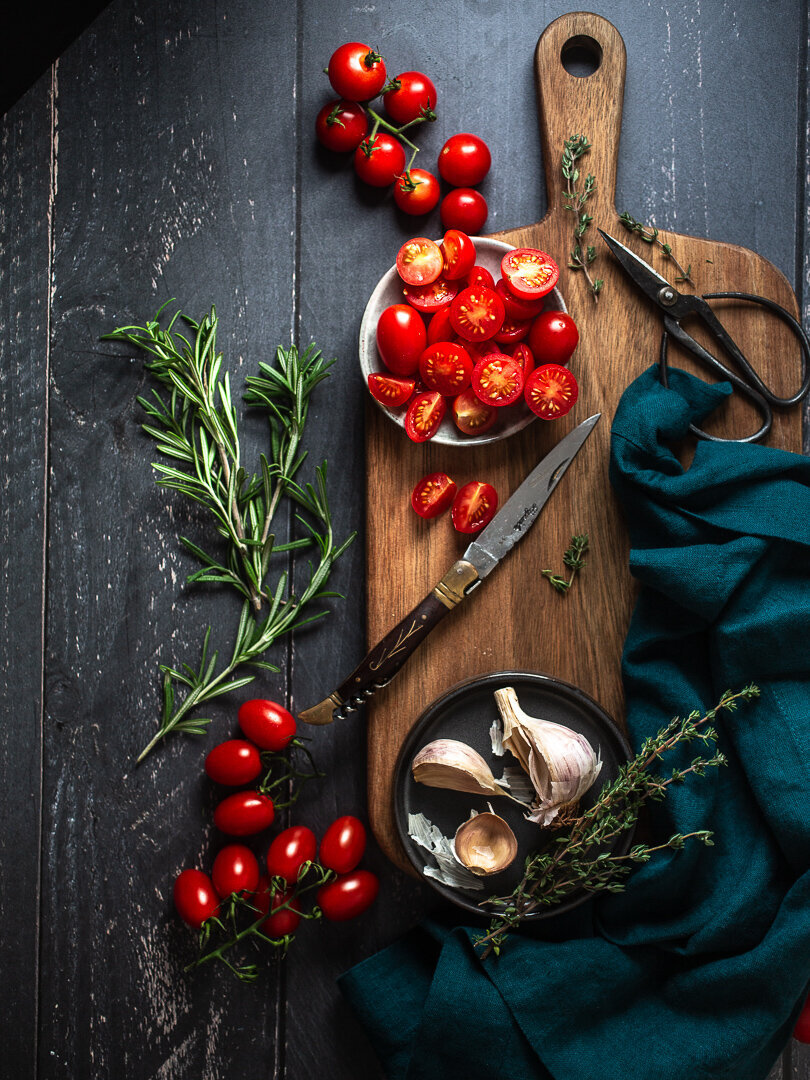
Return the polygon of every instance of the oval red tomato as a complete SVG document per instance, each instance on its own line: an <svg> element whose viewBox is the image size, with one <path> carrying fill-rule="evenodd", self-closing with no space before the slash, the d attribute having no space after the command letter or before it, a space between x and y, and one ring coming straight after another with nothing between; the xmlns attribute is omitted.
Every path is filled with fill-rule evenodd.
<svg viewBox="0 0 810 1080"><path fill-rule="evenodd" d="M441 202L440 213L442 224L445 228L457 229L469 234L476 234L480 232L486 221L488 214L488 206L484 197L477 191L471 188L456 188L448 193Z"/></svg>
<svg viewBox="0 0 810 1080"><path fill-rule="evenodd" d="M452 302L450 310L451 325L457 334L463 338L472 341L483 341L491 339L502 326L505 315L503 304L495 291L484 286L475 286L464 288Z"/></svg>
<svg viewBox="0 0 810 1080"><path fill-rule="evenodd" d="M555 419L564 415L571 409L578 397L578 386L575 378L568 368L554 364L546 364L536 368L528 377L525 388L525 400L534 413L545 419Z"/></svg>
<svg viewBox="0 0 810 1080"><path fill-rule="evenodd" d="M344 815L336 819L328 828L322 839L320 847L319 860L322 865L338 874L345 874L355 869L364 854L366 843L366 831L364 825L356 816Z"/></svg>
<svg viewBox="0 0 810 1080"><path fill-rule="evenodd" d="M450 322L449 305L448 305L437 310L433 315L427 329L427 340L428 344L433 344L440 341L450 341L455 337L455 333Z"/></svg>
<svg viewBox="0 0 810 1080"><path fill-rule="evenodd" d="M418 168L412 168L396 181L394 188L394 200L399 209L405 213L414 216L426 214L433 210L438 203L441 194L439 182L435 176L426 170Z"/></svg>
<svg viewBox="0 0 810 1080"><path fill-rule="evenodd" d="M360 179L371 186L384 187L391 185L404 171L406 162L404 150L398 140L384 132L376 134L373 140L364 139L355 151L354 160L354 168Z"/></svg>
<svg viewBox="0 0 810 1080"><path fill-rule="evenodd" d="M417 71L408 71L396 76L392 81L394 88L384 94L383 100L386 111L398 125L407 124L422 116L433 119L432 114L437 102L437 92L434 84L426 75Z"/></svg>
<svg viewBox="0 0 810 1080"><path fill-rule="evenodd" d="M278 752L285 749L296 733L296 720L288 710L274 702L263 699L251 699L241 704L238 714L238 722L244 734L254 743L262 749Z"/></svg>
<svg viewBox="0 0 810 1080"><path fill-rule="evenodd" d="M289 827L278 834L271 843L266 859L267 870L270 875L284 878L288 884L293 884L297 881L302 866L306 863L314 860L317 846L315 835L308 827L299 825Z"/></svg>
<svg viewBox="0 0 810 1080"><path fill-rule="evenodd" d="M474 265L467 277L467 286L472 287L482 285L491 289L495 289L495 283L492 275L488 269L479 265Z"/></svg>
<svg viewBox="0 0 810 1080"><path fill-rule="evenodd" d="M478 136L467 133L460 133L450 137L443 146L438 159L438 166L441 177L455 187L471 187L481 182L491 166L491 155L487 144Z"/></svg>
<svg viewBox="0 0 810 1080"><path fill-rule="evenodd" d="M383 311L379 319L376 332L376 342L383 364L394 373L407 376L412 375L418 370L419 359L426 345L426 331L424 321L414 307L408 304L399 304L390 306Z"/></svg>
<svg viewBox="0 0 810 1080"><path fill-rule="evenodd" d="M481 401L472 389L467 389L453 401L452 409L454 421L461 432L468 435L474 436L483 434L492 428L498 417L497 409Z"/></svg>
<svg viewBox="0 0 810 1080"><path fill-rule="evenodd" d="M546 311L539 315L532 325L529 335L529 344L538 362L565 365L577 347L579 336L575 322L568 313L557 311Z"/></svg>
<svg viewBox="0 0 810 1080"><path fill-rule="evenodd" d="M364 109L355 102L339 100L327 103L319 112L316 119L316 136L323 145L334 152L349 152L355 150L368 132L368 120Z"/></svg>
<svg viewBox="0 0 810 1080"><path fill-rule="evenodd" d="M214 887L219 896L224 899L234 893L240 893L246 890L251 892L256 889L259 879L259 868L257 859L249 848L240 844L231 844L221 849L214 861L212 869L212 878Z"/></svg>
<svg viewBox="0 0 810 1080"><path fill-rule="evenodd" d="M480 482L470 482L459 490L454 501L451 514L453 524L457 531L467 534L475 533L484 528L493 517L497 509L498 503L497 493L491 484Z"/></svg>
<svg viewBox="0 0 810 1080"><path fill-rule="evenodd" d="M180 873L174 883L173 896L175 907L182 920L195 929L199 929L206 920L217 913L220 901L210 877L202 871L195 869L187 869Z"/></svg>
<svg viewBox="0 0 810 1080"><path fill-rule="evenodd" d="M443 341L428 346L422 354L419 366L420 375L426 387L446 396L453 396L463 391L470 385L473 369L473 363L468 352L462 345Z"/></svg>
<svg viewBox="0 0 810 1080"><path fill-rule="evenodd" d="M501 270L507 286L518 299L533 301L542 298L556 286L559 276L559 267L551 256L537 249L519 248L508 252L502 257Z"/></svg>
<svg viewBox="0 0 810 1080"><path fill-rule="evenodd" d="M238 836L251 835L259 832L268 827L273 822L275 814L273 802L271 798L255 790L248 790L228 796L214 810L214 825L226 834Z"/></svg>
<svg viewBox="0 0 810 1080"><path fill-rule="evenodd" d="M429 313L446 306L457 296L460 282L450 281L441 276L429 284L421 286L403 285L403 293L408 302L419 311Z"/></svg>
<svg viewBox="0 0 810 1080"><path fill-rule="evenodd" d="M327 72L331 85L339 96L353 102L366 101L377 96L385 84L386 76L386 68L382 57L367 45L357 42L350 42L341 46L332 54L327 67Z"/></svg>
<svg viewBox="0 0 810 1080"><path fill-rule="evenodd" d="M253 906L261 913L268 916L261 924L261 929L271 938L275 940L294 933L300 922L301 916L297 901L292 899L294 894L291 890L284 892L272 891L272 884L269 875L261 875L257 889L252 899ZM281 907L286 901L291 901L288 907Z"/></svg>
<svg viewBox="0 0 810 1080"><path fill-rule="evenodd" d="M481 401L490 406L501 407L509 405L519 399L523 391L524 385L523 373L519 363L512 358L500 353L491 353L480 360L474 368L472 378L472 388Z"/></svg>
<svg viewBox="0 0 810 1080"><path fill-rule="evenodd" d="M389 408L395 408L405 404L413 394L415 387L415 381L404 377L388 376L377 373L369 373L368 378L368 384L369 390L373 397L382 404Z"/></svg>
<svg viewBox="0 0 810 1080"><path fill-rule="evenodd" d="M353 872L340 876L320 888L317 893L317 900L325 917L330 921L345 921L356 917L368 909L377 897L379 889L379 882L376 876L367 870L354 870Z"/></svg>
<svg viewBox="0 0 810 1080"><path fill-rule="evenodd" d="M399 277L407 284L417 286L428 284L434 281L441 275L443 267L443 256L442 251L436 242L426 237L415 237L404 242L397 253L396 266Z"/></svg>
<svg viewBox="0 0 810 1080"><path fill-rule="evenodd" d="M419 516L426 519L431 519L440 515L450 508L457 490L457 484L445 473L437 472L428 475L419 480L413 490L411 498L411 506Z"/></svg>
<svg viewBox="0 0 810 1080"><path fill-rule="evenodd" d="M239 786L252 781L258 776L262 768L261 758L257 746L245 740L230 739L216 746L210 751L205 760L205 770L210 779L217 783L229 786Z"/></svg>
<svg viewBox="0 0 810 1080"><path fill-rule="evenodd" d="M501 327L494 337L495 341L505 344L514 344L520 341L528 335L532 324L530 321L516 321L512 319L507 314Z"/></svg>
<svg viewBox="0 0 810 1080"><path fill-rule="evenodd" d="M545 303L545 297L532 301L524 300L517 297L511 292L504 279L500 278L495 284L495 289L503 302L507 317L517 321L531 320L540 314Z"/></svg>
<svg viewBox="0 0 810 1080"><path fill-rule="evenodd" d="M426 391L416 395L409 404L405 419L405 429L408 436L412 441L423 442L433 437L441 424L447 409L446 399L436 391Z"/></svg>
<svg viewBox="0 0 810 1080"><path fill-rule="evenodd" d="M444 263L444 276L449 280L459 280L465 277L472 269L475 263L476 251L474 243L466 233L456 229L449 229L445 234L441 244L441 251Z"/></svg>

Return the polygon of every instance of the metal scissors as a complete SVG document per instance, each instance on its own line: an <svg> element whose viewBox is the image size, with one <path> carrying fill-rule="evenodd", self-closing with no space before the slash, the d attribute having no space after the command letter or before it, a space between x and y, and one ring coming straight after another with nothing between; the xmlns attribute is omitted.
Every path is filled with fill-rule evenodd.
<svg viewBox="0 0 810 1080"><path fill-rule="evenodd" d="M640 290L662 312L664 328L659 359L662 384L668 386L667 344L669 334L684 348L708 365L752 403L762 417L762 425L754 434L738 439L725 438L710 434L690 424L690 431L697 437L713 441L754 442L764 437L772 427L773 406L788 407L802 400L810 388L810 343L800 323L784 308L766 297L742 292L718 292L700 296L681 293L642 259L613 237L598 229L602 237L624 270ZM765 385L706 301L723 299L740 300L758 304L777 315L793 330L802 347L802 385L796 393L788 397L779 397ZM697 316L718 343L734 361L740 373L730 370L681 327L681 321L690 316Z"/></svg>

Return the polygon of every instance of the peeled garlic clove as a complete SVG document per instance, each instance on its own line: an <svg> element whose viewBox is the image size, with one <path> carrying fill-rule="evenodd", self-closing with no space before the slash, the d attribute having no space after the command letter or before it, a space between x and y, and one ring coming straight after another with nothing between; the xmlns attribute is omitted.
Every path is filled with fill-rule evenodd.
<svg viewBox="0 0 810 1080"><path fill-rule="evenodd" d="M412 762L413 779L428 786L451 789L476 794L503 795L504 791L498 786L493 775L486 762L473 748L462 742L450 739L439 739L428 744L419 751Z"/></svg>
<svg viewBox="0 0 810 1080"><path fill-rule="evenodd" d="M491 812L485 812L477 814L461 825L455 834L454 845L455 854L459 861L473 873L479 876L486 876L500 872L510 865L517 855L517 841L508 823L501 817Z"/></svg>
<svg viewBox="0 0 810 1080"><path fill-rule="evenodd" d="M521 709L514 688L508 687L495 692L496 703L503 723L503 745L513 753L529 776L537 794L528 819L543 825L550 823L564 807L574 803L586 793L601 772L602 762L585 737L565 726L529 716Z"/></svg>

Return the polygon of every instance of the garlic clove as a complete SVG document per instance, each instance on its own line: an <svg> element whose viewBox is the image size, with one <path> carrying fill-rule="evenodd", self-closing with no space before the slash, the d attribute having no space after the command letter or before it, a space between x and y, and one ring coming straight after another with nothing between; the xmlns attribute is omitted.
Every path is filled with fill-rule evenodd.
<svg viewBox="0 0 810 1080"><path fill-rule="evenodd" d="M461 741L449 739L439 739L428 744L419 751L412 761L412 772L414 780L427 786L451 789L476 794L502 795L506 794L498 785L488 765L481 755L471 747Z"/></svg>
<svg viewBox="0 0 810 1080"><path fill-rule="evenodd" d="M517 855L518 845L513 831L505 820L492 812L477 813L457 829L454 840L454 851L459 861L473 873L479 876L486 876L499 873L511 864Z"/></svg>

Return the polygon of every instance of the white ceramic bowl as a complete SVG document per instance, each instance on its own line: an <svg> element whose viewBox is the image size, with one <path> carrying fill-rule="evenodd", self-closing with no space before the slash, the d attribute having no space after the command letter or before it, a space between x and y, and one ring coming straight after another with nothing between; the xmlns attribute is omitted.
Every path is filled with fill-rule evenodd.
<svg viewBox="0 0 810 1080"><path fill-rule="evenodd" d="M388 373L380 358L376 343L376 327L382 311L389 306L406 302L402 292L402 283L394 265L379 280L368 302L362 319L359 343L359 358L364 381L373 372ZM526 427L536 417L522 399L518 403L499 409L500 414L493 428L480 436L467 436L456 427L449 409L431 442L444 445L481 445L494 442L512 435ZM513 247L501 241L484 237L473 237L476 248L476 264L487 268L496 280L500 277L500 266L503 255ZM561 292L556 287L547 295L544 310L567 311ZM395 423L403 429L406 406L396 409L390 409L373 399L378 407Z"/></svg>

